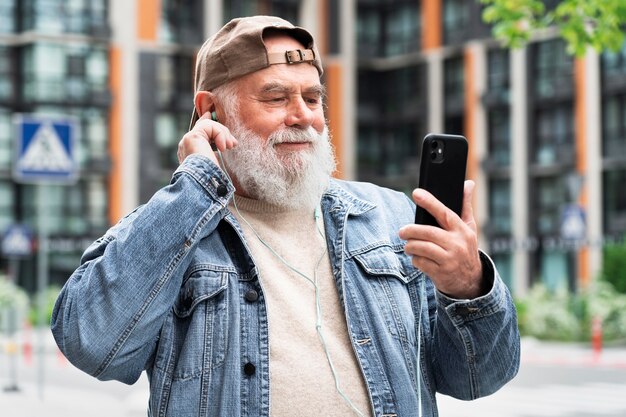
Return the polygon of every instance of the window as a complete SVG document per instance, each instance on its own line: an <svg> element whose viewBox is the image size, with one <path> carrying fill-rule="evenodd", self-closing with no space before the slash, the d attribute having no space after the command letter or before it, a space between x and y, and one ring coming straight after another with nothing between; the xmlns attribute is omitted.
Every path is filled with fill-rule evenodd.
<svg viewBox="0 0 626 417"><path fill-rule="evenodd" d="M488 136L489 156L490 160L497 166L509 166L511 157L510 154L510 136L511 132L510 119L510 113L507 107L506 109L493 110L489 111L487 116L488 120Z"/></svg>
<svg viewBox="0 0 626 417"><path fill-rule="evenodd" d="M392 56L405 54L419 50L420 46L420 24L419 4L414 1L410 2L404 2L400 4L393 4L385 16L385 48L384 56Z"/></svg>
<svg viewBox="0 0 626 417"><path fill-rule="evenodd" d="M509 253L499 253L497 254L492 254L491 256L493 261L497 268L498 272L500 276L504 282L509 288L512 292L514 290L513 285L514 279L513 256Z"/></svg>
<svg viewBox="0 0 626 417"><path fill-rule="evenodd" d="M297 26L301 0L268 0L264 1L252 0L228 0L223 2L224 17L226 22L237 17L259 15L269 15L278 16L289 21Z"/></svg>
<svg viewBox="0 0 626 417"><path fill-rule="evenodd" d="M554 236L560 234L560 225L561 211L568 200L568 187L564 176L555 176L551 177L539 178L535 180L535 186L533 190L536 200L535 222L535 228L538 234L543 236L546 235Z"/></svg>
<svg viewBox="0 0 626 417"><path fill-rule="evenodd" d="M76 236L80 235L99 234L108 227L106 214L107 206L106 180L102 178L82 178L77 184L71 187L55 185L47 186L46 197L43 209L48 217L47 221L50 234L71 235ZM37 226L38 199L36 186L27 185L23 187L25 223L34 228Z"/></svg>
<svg viewBox="0 0 626 417"><path fill-rule="evenodd" d="M443 0L443 27L445 42L446 44L459 42L463 39L467 32L467 29L470 23L470 12L468 2L465 0Z"/></svg>
<svg viewBox="0 0 626 417"><path fill-rule="evenodd" d="M573 90L573 61L571 56L566 53L565 43L562 40L556 39L538 43L534 45L534 57L531 75L534 82L534 93L538 99L558 97L571 95Z"/></svg>
<svg viewBox="0 0 626 417"><path fill-rule="evenodd" d="M624 192L624 184L626 184L626 168L621 169L606 171L603 176L603 186L604 230L606 235L618 235L626 233L626 192Z"/></svg>
<svg viewBox="0 0 626 417"><path fill-rule="evenodd" d="M444 61L444 128L447 133L456 134L463 134L464 128L464 63L462 55L455 57L449 58Z"/></svg>
<svg viewBox="0 0 626 417"><path fill-rule="evenodd" d="M420 11L419 2L412 0L402 0L393 2L382 2L378 4L358 4L357 17L357 44L360 57L380 57L400 55L418 51L420 47Z"/></svg>
<svg viewBox="0 0 626 417"><path fill-rule="evenodd" d="M62 33L76 33L89 35L108 36L107 9L107 0L22 0L22 29L26 31L34 31L53 34Z"/></svg>
<svg viewBox="0 0 626 417"><path fill-rule="evenodd" d="M487 87L490 92L495 91L506 92L508 96L510 81L510 64L509 51L502 49L492 49L488 51L487 60L488 69L487 80Z"/></svg>
<svg viewBox="0 0 626 417"><path fill-rule="evenodd" d="M203 29L202 10L203 6L201 0L161 0L161 21L159 27L158 38L163 41L176 43L189 44L198 44L204 42Z"/></svg>
<svg viewBox="0 0 626 417"><path fill-rule="evenodd" d="M603 123L602 127L603 133L603 156L612 158L621 156L626 159L626 93L621 95L607 96L603 103L603 113L602 111Z"/></svg>
<svg viewBox="0 0 626 417"><path fill-rule="evenodd" d="M359 71L358 88L358 115L359 121L357 147L357 155L358 175L360 179L399 189L407 189L416 185L418 160L426 117L424 102L426 94L424 68L420 65L389 71L373 71L363 70Z"/></svg>
<svg viewBox="0 0 626 417"><path fill-rule="evenodd" d="M601 56L601 61L602 73L603 77L622 77L626 76L626 42L623 43L621 50L614 52L610 51L604 52Z"/></svg>
<svg viewBox="0 0 626 417"><path fill-rule="evenodd" d="M510 235L512 232L512 219L511 196L511 187L510 180L506 179L492 179L489 184L489 233L495 235Z"/></svg>
<svg viewBox="0 0 626 417"><path fill-rule="evenodd" d="M0 33L11 33L16 31L15 23L15 12L16 0L0 0Z"/></svg>
<svg viewBox="0 0 626 417"><path fill-rule="evenodd" d="M182 137L187 131L189 123L190 112L169 112L161 111L157 116L155 122L155 140L158 150L159 166L171 173L171 170L176 168L178 164L177 153L177 149L178 143Z"/></svg>
<svg viewBox="0 0 626 417"><path fill-rule="evenodd" d="M5 180L0 180L0 232L4 232L5 229L14 223L13 209L14 205L14 200L13 185L11 181Z"/></svg>
<svg viewBox="0 0 626 417"><path fill-rule="evenodd" d="M11 111L5 108L0 108L0 171L8 171L11 169L12 153L12 139L14 128L13 130Z"/></svg>
<svg viewBox="0 0 626 417"><path fill-rule="evenodd" d="M559 104L551 107L537 110L535 116L535 136L534 162L540 165L549 165L558 163L565 164L570 164L574 163L575 152L574 137L573 112L571 104Z"/></svg>
<svg viewBox="0 0 626 417"><path fill-rule="evenodd" d="M24 95L27 100L44 101L56 101L75 100L80 101L96 99L107 95L108 69L107 48L103 45L39 43L25 47L23 57L24 85Z"/></svg>
<svg viewBox="0 0 626 417"><path fill-rule="evenodd" d="M156 59L156 84L157 104L161 107L174 107L180 104L185 108L190 110L193 105L193 97L183 103L178 103L179 99L191 93L193 89L193 60L191 56L177 55L159 55Z"/></svg>
<svg viewBox="0 0 626 417"><path fill-rule="evenodd" d="M12 49L8 47L4 47L0 46L0 101L10 101L14 96L13 83L13 68L14 62L12 58Z"/></svg>

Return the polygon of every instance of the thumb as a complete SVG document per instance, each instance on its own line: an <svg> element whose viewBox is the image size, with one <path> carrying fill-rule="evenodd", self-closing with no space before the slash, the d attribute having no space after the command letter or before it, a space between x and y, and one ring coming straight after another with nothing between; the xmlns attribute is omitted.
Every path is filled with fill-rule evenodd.
<svg viewBox="0 0 626 417"><path fill-rule="evenodd" d="M473 194L475 187L475 182L471 180L466 180L464 184L464 188L463 205L461 218L466 224L471 225L475 224L473 212L472 202Z"/></svg>

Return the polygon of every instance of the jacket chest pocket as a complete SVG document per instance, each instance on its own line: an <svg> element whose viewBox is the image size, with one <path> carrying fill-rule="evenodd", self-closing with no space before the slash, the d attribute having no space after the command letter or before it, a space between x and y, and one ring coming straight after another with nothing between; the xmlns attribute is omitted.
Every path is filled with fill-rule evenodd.
<svg viewBox="0 0 626 417"><path fill-rule="evenodd" d="M394 248L388 245L382 245L367 250L359 251L353 255L355 266L360 270L360 274L367 278L362 282L370 290L365 292L368 296L368 304L378 312L377 317L383 318L385 322L380 328L381 332L389 332L393 336L409 344L414 343L414 317L412 307L412 301L407 286L422 273L412 265L409 257L404 255L402 248Z"/></svg>
<svg viewBox="0 0 626 417"><path fill-rule="evenodd" d="M168 318L161 334L160 349L161 354L157 358L156 366L172 376L172 380L184 380L197 377L202 373L222 364L226 354L228 335L228 320L229 310L227 297L228 293L228 273L224 272L205 269L196 269L188 276L181 289L173 308L173 313Z"/></svg>

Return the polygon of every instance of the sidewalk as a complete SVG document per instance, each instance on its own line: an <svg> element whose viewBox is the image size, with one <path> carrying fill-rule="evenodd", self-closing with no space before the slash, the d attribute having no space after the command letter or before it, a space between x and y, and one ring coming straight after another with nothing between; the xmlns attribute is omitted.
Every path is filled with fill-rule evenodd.
<svg viewBox="0 0 626 417"><path fill-rule="evenodd" d="M44 341L44 376L45 384L39 385L40 364L36 345L24 348L25 344L35 343L39 340L34 331L29 334L23 333L19 335L19 354L16 358L18 366L18 392L5 392L4 388L9 385L9 364L12 359L7 353L6 346L8 339L0 337L0 416L5 417L134 417L145 416L148 399L148 383L145 374L135 385L129 386L113 381L101 382L83 373L75 368L60 354L49 331L47 330L40 335ZM595 354L590 346L582 344L547 343L531 339L522 339L522 364L556 367L590 367L626 369L626 346L606 348L599 355Z"/></svg>
<svg viewBox="0 0 626 417"><path fill-rule="evenodd" d="M136 384L130 386L114 381L100 381L84 373L71 365L58 349L49 330L40 333L28 329L15 336L13 341L17 342L17 355L11 355L10 342L5 336L0 336L0 417L7 417L134 417L146 417L149 389L145 373ZM17 381L13 381L10 369L17 364ZM16 382L19 391L5 391ZM42 339L44 343L43 354L40 354L39 343ZM39 382L42 369L43 356L43 384Z"/></svg>
<svg viewBox="0 0 626 417"><path fill-rule="evenodd" d="M531 338L524 338L522 341L522 351L521 356L522 364L545 365L564 367L574 366L579 367L602 367L626 369L626 346L605 346L599 352L595 352L589 344L579 343L564 343L539 341Z"/></svg>

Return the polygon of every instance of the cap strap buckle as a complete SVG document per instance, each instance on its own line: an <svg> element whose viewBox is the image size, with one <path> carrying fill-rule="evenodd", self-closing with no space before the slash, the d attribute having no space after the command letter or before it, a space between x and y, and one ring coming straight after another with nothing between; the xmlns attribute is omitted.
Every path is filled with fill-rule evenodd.
<svg viewBox="0 0 626 417"><path fill-rule="evenodd" d="M295 50L287 51L284 53L272 53L268 54L269 62L271 64L285 63L290 64L294 64L304 62L311 62L315 61L315 52L311 49L297 49Z"/></svg>

